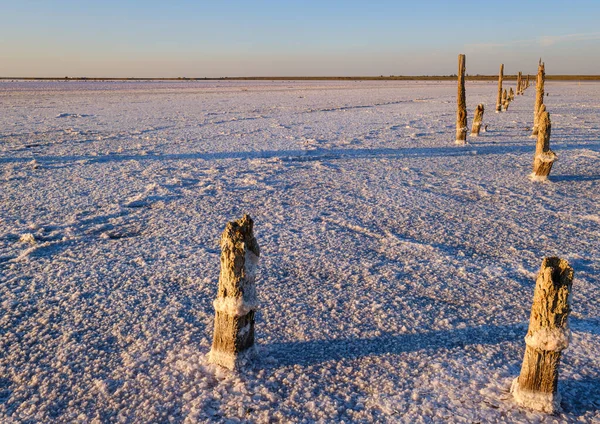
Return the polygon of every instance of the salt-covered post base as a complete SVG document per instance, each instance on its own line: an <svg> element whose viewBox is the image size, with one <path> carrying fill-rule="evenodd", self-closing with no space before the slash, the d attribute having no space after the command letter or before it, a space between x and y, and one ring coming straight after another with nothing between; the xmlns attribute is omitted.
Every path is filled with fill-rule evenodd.
<svg viewBox="0 0 600 424"><path fill-rule="evenodd" d="M209 362L222 366L231 370L239 368L247 363L252 361L256 356L256 350L254 344L254 311L240 317L235 316L231 316L226 313L216 311L215 321L213 345L208 357Z"/></svg>
<svg viewBox="0 0 600 424"><path fill-rule="evenodd" d="M521 406L537 411L553 414L561 411L560 403L561 399L560 393L546 393L530 391L521 389L518 382L519 378L518 377L513 380L510 390L516 403Z"/></svg>
<svg viewBox="0 0 600 424"><path fill-rule="evenodd" d="M568 262L557 257L544 258L536 280L536 285L528 332L525 338L526 348L520 375L513 381L511 389L515 402L521 406L548 413L553 413L560 410L560 396L557 389L558 381L558 371L562 351L568 347L571 337L571 333L568 324L569 304L573 275L573 269L569 266Z"/></svg>
<svg viewBox="0 0 600 424"><path fill-rule="evenodd" d="M215 309L215 317L213 341L211 350L208 356L209 362L231 369L235 369L252 360L255 355L254 338L255 311L258 305L256 294L255 282L259 253L259 247L253 235L253 221L247 214L241 219L234 222L229 222L221 238L221 267L218 294L213 304Z"/></svg>
<svg viewBox="0 0 600 424"><path fill-rule="evenodd" d="M534 170L530 176L533 181L545 181L550 173L554 162L559 158L551 149L547 151L535 155L534 162Z"/></svg>
<svg viewBox="0 0 600 424"><path fill-rule="evenodd" d="M458 137L455 141L455 144L458 145L463 145L463 146L468 144L469 143L465 140L467 139L458 139ZM465 136L466 138L466 132L467 134L466 127L464 132Z"/></svg>

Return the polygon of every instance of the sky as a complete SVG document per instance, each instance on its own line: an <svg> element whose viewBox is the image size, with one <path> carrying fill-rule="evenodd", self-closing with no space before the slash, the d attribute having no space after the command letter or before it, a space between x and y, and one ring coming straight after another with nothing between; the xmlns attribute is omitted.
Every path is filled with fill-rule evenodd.
<svg viewBox="0 0 600 424"><path fill-rule="evenodd" d="M265 1L101 0L0 0L0 76L169 77L445 75L457 73L457 54L467 54L467 74L497 74L500 63L505 63L505 74L521 72L535 74L539 57L545 62L547 74L600 74L600 0L440 1L376 1L312 1Z"/></svg>

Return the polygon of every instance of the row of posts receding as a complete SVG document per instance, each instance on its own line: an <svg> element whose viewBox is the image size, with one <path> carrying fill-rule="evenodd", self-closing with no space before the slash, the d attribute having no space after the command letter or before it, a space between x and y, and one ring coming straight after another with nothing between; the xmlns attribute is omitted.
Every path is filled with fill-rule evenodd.
<svg viewBox="0 0 600 424"><path fill-rule="evenodd" d="M533 168L530 178L535 181L544 181L550 173L553 163L559 158L550 148L551 123L550 116L544 103L545 64L539 60L536 84L536 95L534 107L532 137L537 139L536 147L534 155ZM466 58L464 54L459 54L458 59L458 86L456 132L456 144L461 145L467 144L467 117L465 84ZM530 84L529 74L524 79L521 71L517 73L516 94L510 86L509 91L503 89L504 65L501 63L498 80L498 90L495 111L498 113L508 111L511 102L515 100L515 95L523 95ZM483 126L484 104L478 104L475 110L471 133L471 137L479 137L482 127L484 131L487 126Z"/></svg>
<svg viewBox="0 0 600 424"><path fill-rule="evenodd" d="M558 370L562 351L568 347L571 337L568 322L573 274L573 269L566 261L557 257L545 257L537 275L528 331L525 340L526 347L520 374L514 380L510 389L516 404L542 412L553 413L560 410L560 395L558 391ZM221 237L220 271L217 297L214 301L215 316L212 347L208 357L210 362L233 371L251 362L255 356L255 312L258 306L255 280L260 250L253 231L254 222L249 215L244 215L241 219L228 223ZM548 176L556 156L549 148L549 142L551 126L550 117L543 102L544 96L545 66L540 60L538 68L532 137L537 138L532 177L537 180ZM467 120L465 82L466 59L464 55L459 55L456 144L466 144ZM511 88L509 92L502 87L504 66L500 65L496 112L507 111L516 94ZM479 136L483 124L484 104L479 104L475 111L471 133L474 137ZM529 75L525 79L519 71L517 78L516 95L522 95L529 86Z"/></svg>

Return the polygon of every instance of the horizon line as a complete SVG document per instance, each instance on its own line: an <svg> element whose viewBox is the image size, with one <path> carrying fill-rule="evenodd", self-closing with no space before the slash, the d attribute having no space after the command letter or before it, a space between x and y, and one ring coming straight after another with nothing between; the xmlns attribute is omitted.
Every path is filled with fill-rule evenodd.
<svg viewBox="0 0 600 424"><path fill-rule="evenodd" d="M22 80L29 81L33 80L48 81L67 81L71 80L78 81L211 81L234 80L242 81L246 80L250 81L271 80L287 81L296 80L407 80L453 80L458 77L454 74L452 75L392 75L386 76L382 75L378 76L282 76L212 77L87 77L83 76L47 77L19 77L15 76L9 77L0 77L0 80ZM546 74L545 80L600 80L600 75L586 74L555 74L557 75ZM466 75L466 79L472 81L483 80L497 80L499 75ZM507 80L516 79L518 75L504 75L502 79ZM537 74L524 74L525 77L529 76L535 78Z"/></svg>

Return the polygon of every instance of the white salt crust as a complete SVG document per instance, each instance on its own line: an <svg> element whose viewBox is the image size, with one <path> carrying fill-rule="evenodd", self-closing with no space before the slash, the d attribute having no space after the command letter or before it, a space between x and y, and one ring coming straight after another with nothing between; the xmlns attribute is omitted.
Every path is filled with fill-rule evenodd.
<svg viewBox="0 0 600 424"><path fill-rule="evenodd" d="M558 158L558 157L554 152L550 151L548 152L544 152L537 155L536 154L536 159L537 159L543 162L553 162L559 159Z"/></svg>
<svg viewBox="0 0 600 424"><path fill-rule="evenodd" d="M542 182L547 181L547 176L538 176L534 173L532 173L529 175L529 179L535 182Z"/></svg>
<svg viewBox="0 0 600 424"><path fill-rule="evenodd" d="M555 329L542 328L532 334L525 337L525 341L527 345L533 348L546 351L561 351L567 348L571 340L571 331L569 327L564 328L553 328Z"/></svg>
<svg viewBox="0 0 600 424"><path fill-rule="evenodd" d="M513 395L515 401L518 405L538 411L552 414L561 411L560 403L561 397L559 393L550 393L534 392L520 389L517 376L513 381L510 390Z"/></svg>
<svg viewBox="0 0 600 424"><path fill-rule="evenodd" d="M207 355L208 362L217 365L224 367L230 370L234 370L246 365L257 357L257 351L254 345L249 348L236 354L234 353L218 351L213 349Z"/></svg>
<svg viewBox="0 0 600 424"><path fill-rule="evenodd" d="M565 412L553 417L519 407L508 390L515 376L515 347L520 353L526 331L514 320L530 303L518 281L534 283L539 263L526 260L515 264L515 256L539 257L568 245L565 259L598 261L599 191L596 183L600 114L588 105L600 105L600 83L551 82L567 145L555 147L562 161L552 173L571 176L536 185L526 178L535 147L521 128L532 123L533 92L511 104L511 114L486 114L490 132L470 141L481 154L453 144L456 93L454 83L308 81L286 82L215 81L141 82L0 82L3 111L0 115L0 165L2 208L0 215L0 325L5 348L0 360L0 422L164 422L171 413L181 422L458 422L600 422L600 394L587 376L600 375L600 362L592 355L600 350L600 303L595 301L596 274L580 272L575 299L580 318L571 322L573 335L566 366L560 369ZM255 218L258 242L266 251L255 280L265 320L257 322L259 365L248 364L240 374L205 361L211 345L218 266L218 236L224 224L247 210ZM468 83L468 110L496 96L496 83ZM551 197L553 211L541 222L535 218ZM506 277L515 290L489 291ZM34 234L36 245L18 242L24 233ZM530 244L535 234L547 235L543 243ZM450 297L470 300L458 309ZM62 113L79 115L56 119Z"/></svg>
<svg viewBox="0 0 600 424"><path fill-rule="evenodd" d="M258 306L258 302L256 298L246 300L240 296L239 298L233 297L227 297L223 298L218 298L213 301L213 304L215 311L221 312L231 316L239 317L248 314L251 310L256 310Z"/></svg>

